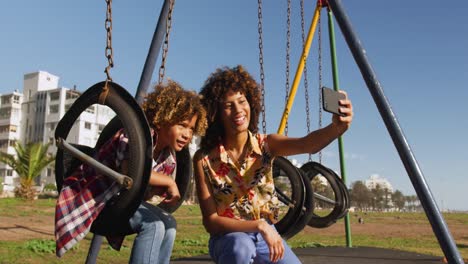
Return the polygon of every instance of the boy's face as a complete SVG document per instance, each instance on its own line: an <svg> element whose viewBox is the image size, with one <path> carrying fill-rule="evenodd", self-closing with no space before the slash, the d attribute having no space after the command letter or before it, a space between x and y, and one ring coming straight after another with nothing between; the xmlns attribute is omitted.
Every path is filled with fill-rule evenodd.
<svg viewBox="0 0 468 264"><path fill-rule="evenodd" d="M173 125L166 125L161 127L158 131L158 140L157 144L161 147L169 147L175 150L175 151L179 151L188 144L190 143L192 138L194 129L197 121L197 115L190 118Z"/></svg>

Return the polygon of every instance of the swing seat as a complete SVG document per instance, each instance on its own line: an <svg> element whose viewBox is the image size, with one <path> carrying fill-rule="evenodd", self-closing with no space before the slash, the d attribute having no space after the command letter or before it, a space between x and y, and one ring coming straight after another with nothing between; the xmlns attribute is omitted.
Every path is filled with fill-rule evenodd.
<svg viewBox="0 0 468 264"><path fill-rule="evenodd" d="M283 157L275 157L273 164L273 177L275 181L275 190L281 203L288 207L287 211L284 215L280 215L280 219L275 225L278 232L284 239L288 239L292 237L302 230L307 224L312 216L313 206L313 197L312 189L308 181L298 168L293 165L290 161Z"/></svg>
<svg viewBox="0 0 468 264"><path fill-rule="evenodd" d="M314 198L323 202L324 203L332 204L333 208L330 213L324 216L320 216L314 213L313 213L308 225L317 228L325 228L330 226L343 217L348 211L350 205L349 200L349 191L339 176L332 170L319 163L313 161L306 163L300 168L306 176L311 184L316 177L323 176L333 192L334 198L333 200L329 198L316 194Z"/></svg>
<svg viewBox="0 0 468 264"><path fill-rule="evenodd" d="M81 114L90 106L94 104L101 104L110 107L117 115L103 130L94 148L78 145L73 145L77 148L92 157L104 143L108 141L122 126L129 137L129 151L128 176L132 178L133 183L131 188L122 190L106 203L105 207L93 223L90 231L102 236L113 235L119 236L133 233L128 223L129 218L134 214L141 202L149 180L152 161L152 141L149 126L144 113L135 100L127 91L116 83L108 82L109 91L103 103L98 102L105 83L101 82L94 85L84 92L73 104L58 124L55 133L55 140L66 139L72 127ZM82 162L58 147L55 165L57 189L61 190L64 181Z"/></svg>

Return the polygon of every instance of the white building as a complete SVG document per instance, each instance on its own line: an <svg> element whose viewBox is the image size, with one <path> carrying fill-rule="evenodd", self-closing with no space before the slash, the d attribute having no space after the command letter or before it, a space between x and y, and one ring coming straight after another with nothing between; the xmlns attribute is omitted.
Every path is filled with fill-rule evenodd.
<svg viewBox="0 0 468 264"><path fill-rule="evenodd" d="M365 181L365 183L366 187L370 190L374 189L378 186L380 186L380 189L384 191L382 198L385 202L386 200L390 209L386 209L392 211L396 208L392 207L394 206L392 199L393 187L387 179L379 176L380 175L374 174L372 175L371 175L369 179Z"/></svg>
<svg viewBox="0 0 468 264"><path fill-rule="evenodd" d="M55 155L56 151L54 134L57 124L81 93L73 89L58 86L59 77L43 71L39 71L23 75L24 79L23 94L16 92L12 94L2 96L2 103L0 107L0 143L8 144L8 153L15 153L13 147L14 141L19 139L22 143L35 142L52 143L48 151L51 155ZM93 147L97 140L102 129L115 114L110 108L100 105L93 105L86 110L78 119L73 126L67 139L67 143L75 143ZM12 191L18 182L18 176L7 166L0 164L0 179L1 181L2 169L5 176L3 180L4 187L4 191ZM42 176L37 178L37 184L55 183L55 175L53 165L50 165L48 169L43 171ZM1 129L9 130L8 134L3 134ZM3 99L5 96L5 105L3 105ZM16 133L10 130L15 130L16 126Z"/></svg>
<svg viewBox="0 0 468 264"><path fill-rule="evenodd" d="M371 175L369 179L365 181L365 184L368 189L374 189L379 185L381 189L385 190L386 189L387 189L389 193L393 193L393 187L387 179L379 176L380 175L374 174L372 175Z"/></svg>
<svg viewBox="0 0 468 264"><path fill-rule="evenodd" d="M21 130L20 132L21 114L21 107L23 95L17 91L13 92L13 93L0 96L0 151L10 154L15 154L14 146L16 142L20 140ZM4 190L8 191L12 191L16 183L15 178L17 178L16 173L12 169L12 168L0 162L0 181L4 186Z"/></svg>

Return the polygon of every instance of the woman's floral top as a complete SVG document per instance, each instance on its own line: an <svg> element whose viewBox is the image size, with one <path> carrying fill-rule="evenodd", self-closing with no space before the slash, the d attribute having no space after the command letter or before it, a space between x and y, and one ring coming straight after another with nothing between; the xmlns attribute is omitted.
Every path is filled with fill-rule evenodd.
<svg viewBox="0 0 468 264"><path fill-rule="evenodd" d="M275 190L272 173L272 165L273 159L269 151L265 135L258 134L254 135L250 132L249 133L245 158L241 165L237 166L230 157L222 144L210 151L203 159L203 165L205 173L209 180L210 185L217 207L217 211L218 215L237 219L250 220L267 219L274 223L277 221L279 209L278 204L278 199Z"/></svg>

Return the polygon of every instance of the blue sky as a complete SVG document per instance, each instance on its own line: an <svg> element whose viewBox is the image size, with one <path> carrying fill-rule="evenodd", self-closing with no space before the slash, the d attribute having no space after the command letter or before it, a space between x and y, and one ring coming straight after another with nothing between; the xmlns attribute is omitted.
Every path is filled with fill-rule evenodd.
<svg viewBox="0 0 468 264"><path fill-rule="evenodd" d="M343 5L374 69L440 208L468 210L466 199L462 198L468 186L468 174L464 166L468 163L467 122L465 116L468 93L468 27L466 21L468 2L463 0L450 1L449 5L435 0L395 1L346 0ZM105 56L105 1L61 1L57 0L39 1L11 1L0 9L0 30L2 37L0 44L0 93L8 93L16 89L22 90L23 74L40 70L49 72L60 77L60 85L85 90L93 84L104 80ZM189 89L198 90L208 75L218 67L243 64L259 81L257 17L257 1L248 0L230 1L178 1L175 6L166 74ZM348 183L369 178L374 173L386 178L405 194L415 194L414 189L360 73L342 37L339 27L335 22L339 75L341 88L347 91L354 104L355 118L351 128L344 137ZM113 42L115 67L110 71L113 79L134 94L136 89L163 1L113 1ZM268 132L277 132L283 109L285 92L286 24L286 1L264 1L263 19L267 122ZM308 62L312 128L318 128L318 38L315 34ZM293 0L291 19L291 79L294 75L301 50L300 14L299 1ZM306 132L304 89L301 83L291 114L289 136L303 136ZM323 11L322 33L323 85L332 86L326 17ZM338 171L337 144L332 144L323 151L323 164ZM306 26L308 30L316 1L305 1ZM332 116L323 113L323 121L326 125ZM297 156L299 160L306 160L308 156ZM157 69L152 80L157 81Z"/></svg>

